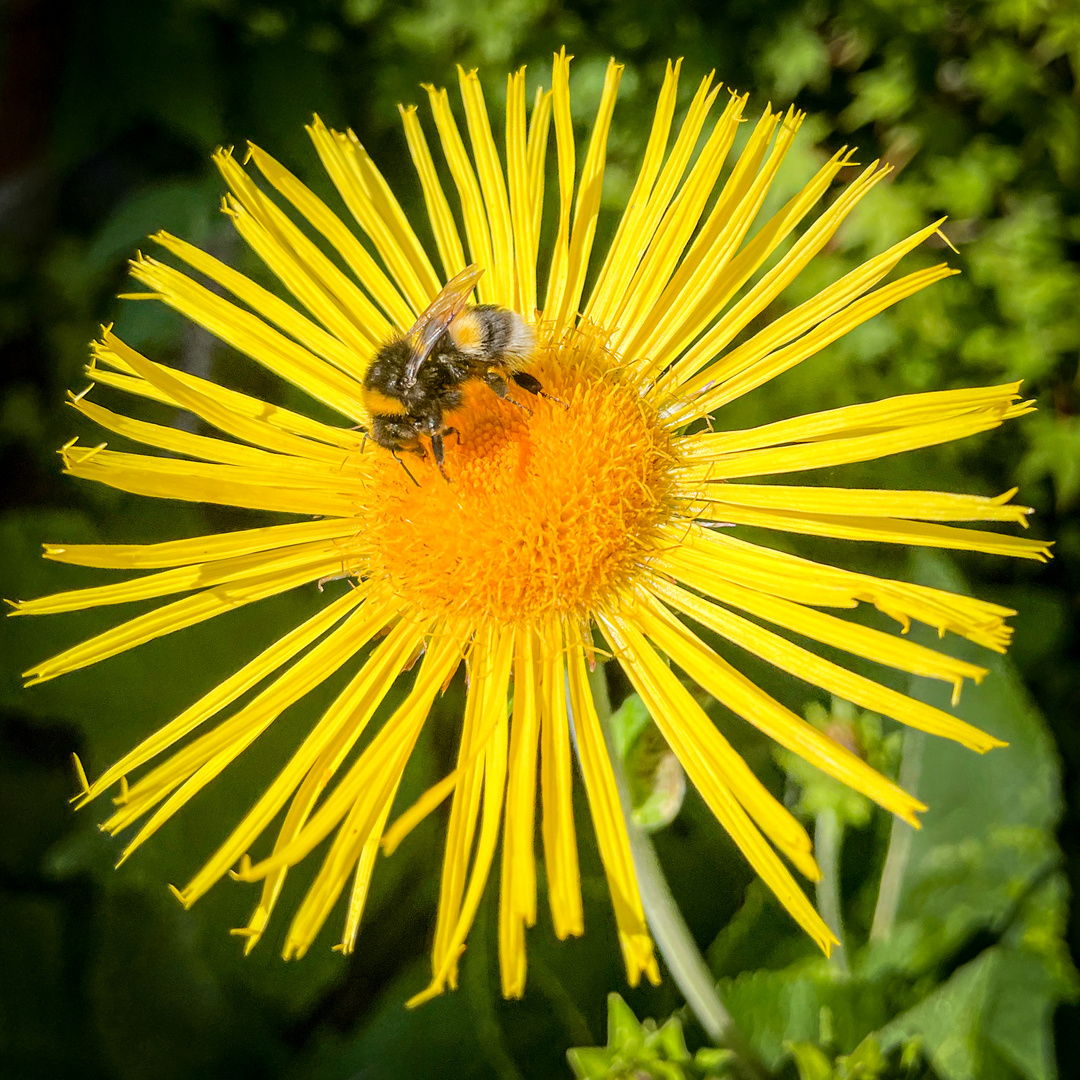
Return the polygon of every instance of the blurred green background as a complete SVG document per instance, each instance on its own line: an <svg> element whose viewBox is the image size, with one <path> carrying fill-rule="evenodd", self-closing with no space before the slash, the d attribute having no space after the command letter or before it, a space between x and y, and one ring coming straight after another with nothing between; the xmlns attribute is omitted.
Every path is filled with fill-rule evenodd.
<svg viewBox="0 0 1080 1080"><path fill-rule="evenodd" d="M986 437L816 477L814 482L918 486L992 495L1019 484L1036 535L1056 540L1048 565L800 542L791 549L914 580L951 584L1018 609L1016 643L1007 661L942 643L994 668L984 686L966 691L959 714L1012 743L986 758L927 740L917 790L932 807L904 862L897 916L885 938L867 942L891 829L881 812L842 802L846 830L840 876L852 973L826 965L767 895L694 795L655 840L674 892L744 1034L776 1076L884 1075L1039 1080L1075 1074L1080 1060L1080 1013L1070 951L1080 939L1067 899L1080 874L1080 676L1076 636L1080 561L1080 268L1080 7L1072 0L623 0L318 0L256 3L245 0L9 0L0 10L0 306L3 595L24 597L98 581L92 574L39 561L41 541L146 540L253 524L255 515L142 500L63 479L53 450L73 436L100 441L63 402L67 388L82 389L86 345L104 320L154 357L258 391L258 373L163 310L120 302L127 257L162 226L255 273L217 208L221 187L207 160L214 146L255 140L322 192L327 190L302 127L316 110L332 127L353 126L413 215L422 206L399 128L396 104L422 101L421 81L456 86L455 63L479 67L498 128L507 70L528 63L531 84L547 83L552 50L568 45L578 136L588 129L609 54L627 64L611 136L601 241L631 188L667 57L684 56L683 103L706 71L751 94L754 108L797 101L810 117L777 191L790 194L825 156L847 143L896 167L784 301L793 304L872 253L944 213L959 255L929 244L906 267L947 259L964 273L900 305L723 415L729 427L895 394L1022 379L1040 411ZM620 990L636 1014L663 1021L683 1004L674 985L626 992L587 814L579 814L588 933L582 941L555 942L545 911L530 938L529 992L520 1004L498 998L493 897L484 904L465 956L460 990L412 1013L401 1003L426 982L443 819L438 814L379 868L356 955L332 954L333 925L303 962L283 964L277 954L284 918L248 960L225 931L247 919L251 889L225 882L186 914L164 888L191 875L294 745L319 701L295 709L121 871L111 869L119 846L94 828L105 808L71 813L73 750L94 774L322 601L312 587L24 693L17 672L112 621L109 612L4 622L0 654L0 1077L203 1078L569 1077L565 1049L605 1043L606 994ZM815 782L717 709L714 717L767 782L813 819ZM403 801L446 772L454 752L460 689L448 693L419 745ZM722 649L787 705L831 723L851 720L820 693ZM899 735L870 716L854 718L867 750L897 769ZM870 1035L881 1054L877 1065L832 1064ZM644 1049L639 1075L701 1075L706 1059L665 1074ZM704 1036L681 1011L692 1050ZM632 1047L608 1071L626 1075ZM930 700L932 689L893 683Z"/></svg>

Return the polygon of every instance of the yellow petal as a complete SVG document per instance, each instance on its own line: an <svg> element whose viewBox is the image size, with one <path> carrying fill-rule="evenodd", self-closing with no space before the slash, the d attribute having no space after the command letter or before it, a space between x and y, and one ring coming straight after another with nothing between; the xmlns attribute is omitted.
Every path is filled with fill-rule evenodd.
<svg viewBox="0 0 1080 1080"><path fill-rule="evenodd" d="M552 76L552 106L556 135L559 210L557 231L552 249L544 307L544 321L554 320L557 312L563 311L569 271L570 222L575 178L575 145L570 108L569 87L569 65L573 57L567 54L564 46L554 57Z"/></svg>
<svg viewBox="0 0 1080 1080"><path fill-rule="evenodd" d="M466 267L465 257L456 223L445 195L421 125L414 106L405 107L398 105L412 160L420 180L428 216L435 238L446 279L454 277Z"/></svg>
<svg viewBox="0 0 1080 1080"><path fill-rule="evenodd" d="M77 805L81 807L101 794L128 774L182 739L192 731L256 685L313 642L366 598L367 590L362 585L354 588L278 640L163 727L147 738L108 769L92 784L87 785Z"/></svg>
<svg viewBox="0 0 1080 1080"><path fill-rule="evenodd" d="M471 262L489 270L494 264L490 230L485 207L478 182L450 107L446 90L425 84L442 149L459 197ZM493 274L487 273L478 282L477 291L482 303L494 303L495 285Z"/></svg>
<svg viewBox="0 0 1080 1080"><path fill-rule="evenodd" d="M1050 557L1050 543L984 531L898 519L803 513L795 511L751 508L724 503L720 498L707 498L704 512L710 518L728 523L754 526L788 532L846 539L974 551L1045 561Z"/></svg>
<svg viewBox="0 0 1080 1080"><path fill-rule="evenodd" d="M751 259L764 260L771 235L784 230L773 221L765 225L747 248L739 265L732 267L735 254L756 217L806 115L790 108L781 126L771 153L742 192L742 171L747 152L756 160L757 131L734 169L728 186L735 185L740 195L728 205L723 191L716 207L694 242L674 278L669 269L663 276L665 288L655 303L651 304L632 335L623 337L621 347L629 356L648 356L647 370L661 371L682 346L670 352L658 346L695 307L684 333L685 343L698 336L734 289L734 283L747 278L752 271ZM680 198L682 214L685 218L676 250L681 251L714 187L722 158L714 164L714 170L697 177L709 148L700 156L688 185L696 183L700 190L695 200L687 199L685 189ZM763 148L779 117L767 111L759 125ZM689 289L683 287L683 273L690 275L700 267L703 272ZM707 301L710 286L717 294Z"/></svg>
<svg viewBox="0 0 1080 1080"><path fill-rule="evenodd" d="M567 622L565 630L569 646L567 661L568 679L577 749L593 824L615 914L619 939L630 986L636 986L644 973L653 984L659 983L659 972L640 896L625 822L614 775L587 676L585 655L580 633L575 625Z"/></svg>
<svg viewBox="0 0 1080 1080"><path fill-rule="evenodd" d="M665 597L703 625L757 656L807 682L820 687L863 708L878 712L923 731L952 739L980 753L1005 744L969 724L934 707L906 696L845 669L727 610L680 590L669 590Z"/></svg>
<svg viewBox="0 0 1080 1080"><path fill-rule="evenodd" d="M596 118L594 122L578 188L574 212L573 229L570 235L566 261L565 280L553 303L546 305L545 318L553 319L556 326L572 325L576 319L592 248L600 205L606 157L606 145L623 66L611 60L608 65Z"/></svg>
<svg viewBox="0 0 1080 1080"><path fill-rule="evenodd" d="M218 385L211 381L160 364L175 378L207 395L215 398L243 416L261 420L274 427L335 446L358 450L363 444L364 436L354 429L329 426L303 415ZM92 358L86 373L94 380L131 394L173 405L179 404L157 387L138 377L129 377L131 370L120 358L99 343L92 345ZM105 368L99 367L99 362L110 366Z"/></svg>
<svg viewBox="0 0 1080 1080"><path fill-rule="evenodd" d="M494 140L479 78L475 69L467 73L459 66L458 71L460 87L472 149L491 233L493 263L491 269L493 302L504 307L514 308L515 303L515 273L514 236L511 222L510 209L503 169Z"/></svg>
<svg viewBox="0 0 1080 1080"><path fill-rule="evenodd" d="M985 669L917 644L905 638L880 631L821 612L776 596L771 596L732 581L726 581L719 575L704 575L691 570L675 574L687 584L716 599L787 629L848 652L907 672L948 682L952 687L954 706L958 701L964 678L980 682L987 673ZM665 598L671 586L654 577L652 582L653 591Z"/></svg>
<svg viewBox="0 0 1080 1080"><path fill-rule="evenodd" d="M402 621L379 643L360 670L338 696L245 817L183 890L183 901L189 905L206 892L250 848L305 779L312 775L311 789L305 793L310 807L354 746L387 693L424 638L418 626ZM385 627L395 608L374 604L348 627L352 656ZM284 677L298 686L289 686L290 695L310 690L315 682L294 668Z"/></svg>
<svg viewBox="0 0 1080 1080"><path fill-rule="evenodd" d="M919 824L914 814L927 808L875 770L859 757L778 703L704 644L699 638L659 606L646 605L646 614L641 616L643 630L661 650L712 696L786 748L915 826ZM676 606L685 593L660 581L653 581L649 587L654 593Z"/></svg>
<svg viewBox="0 0 1080 1080"><path fill-rule="evenodd" d="M28 685L34 685L68 672L80 669L149 641L263 598L281 593L332 574L340 567L339 559L312 559L289 573L273 573L235 585L215 587L156 609L95 636L80 644L66 650L24 673Z"/></svg>
<svg viewBox="0 0 1080 1080"><path fill-rule="evenodd" d="M605 326L609 303L625 286L640 254L652 233L640 226L662 163L674 114L681 58L674 63L667 62L665 77L659 94L649 137L636 181L596 281L596 285L583 313L585 318ZM699 91L699 95L704 101L704 92ZM635 247L637 256L630 253Z"/></svg>
<svg viewBox="0 0 1080 1080"><path fill-rule="evenodd" d="M548 618L540 630L541 681L540 690L541 716L541 756L542 834L548 882L549 903L556 935L561 939L582 934L584 930L578 858L572 803L572 774L569 727L566 700L562 634L560 624L553 618Z"/></svg>
<svg viewBox="0 0 1080 1080"><path fill-rule="evenodd" d="M514 700L509 753L509 766L500 886L499 946L501 982L504 998L520 998L524 992L526 971L524 927L534 925L536 917L536 881L534 843L538 750L540 731L540 700L541 665L535 631L526 625L518 633L513 676Z"/></svg>
<svg viewBox="0 0 1080 1080"><path fill-rule="evenodd" d="M682 707L687 705L691 719L698 707L630 622L619 618L599 615L600 626L614 653L692 781L720 822L757 872L792 916L827 954L835 938L779 858L763 837L715 769L715 759L704 753L698 737L715 730L707 717L688 728L685 722L688 714Z"/></svg>
<svg viewBox="0 0 1080 1080"><path fill-rule="evenodd" d="M188 565L225 559L317 541L328 543L354 535L357 531L356 521L330 519L257 528L150 544L113 544L89 545L44 544L44 558L59 562L90 567L125 569L146 569Z"/></svg>

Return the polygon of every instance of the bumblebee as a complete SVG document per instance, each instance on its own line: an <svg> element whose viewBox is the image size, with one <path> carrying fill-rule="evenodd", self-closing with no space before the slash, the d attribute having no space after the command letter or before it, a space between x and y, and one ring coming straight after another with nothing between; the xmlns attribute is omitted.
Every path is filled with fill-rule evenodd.
<svg viewBox="0 0 1080 1080"><path fill-rule="evenodd" d="M398 458L399 452L406 451L427 455L421 439L428 438L435 461L444 476L444 438L456 431L447 424L447 416L464 403L464 383L477 378L501 398L510 400L508 380L532 394L542 394L541 382L522 370L536 348L535 332L517 313L496 305L468 305L468 298L484 271L474 263L450 280L407 333L387 341L379 349L364 375L363 400L371 419L367 435Z"/></svg>

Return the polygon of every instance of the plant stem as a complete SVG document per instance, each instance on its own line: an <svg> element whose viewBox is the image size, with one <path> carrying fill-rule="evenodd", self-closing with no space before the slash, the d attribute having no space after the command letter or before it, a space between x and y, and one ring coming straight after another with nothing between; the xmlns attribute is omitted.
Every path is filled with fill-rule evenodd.
<svg viewBox="0 0 1080 1080"><path fill-rule="evenodd" d="M598 663L589 678L597 713L601 722L618 790L642 902L649 928L667 968L691 1010L714 1045L730 1049L735 1055L734 1068L747 1080L758 1080L767 1075L750 1050L718 994L713 976L693 939L669 888L650 838L633 820L627 779L622 760L615 745L610 723L611 707L602 663Z"/></svg>
<svg viewBox="0 0 1080 1080"><path fill-rule="evenodd" d="M830 961L839 973L848 974L848 969L840 894L840 862L843 834L843 825L836 811L830 807L820 810L816 818L814 843L815 853L822 875L816 889L819 912L840 943L830 953Z"/></svg>
<svg viewBox="0 0 1080 1080"><path fill-rule="evenodd" d="M888 939L892 931L898 911L904 877L909 859L914 832L911 826L895 817L892 822L889 842L869 937L871 942L880 942ZM908 727L904 732L899 780L900 786L915 797L921 776L925 733Z"/></svg>

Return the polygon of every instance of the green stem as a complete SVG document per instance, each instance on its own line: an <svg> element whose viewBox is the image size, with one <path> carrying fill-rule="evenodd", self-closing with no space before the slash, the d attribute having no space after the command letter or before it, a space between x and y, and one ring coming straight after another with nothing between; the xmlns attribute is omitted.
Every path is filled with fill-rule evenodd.
<svg viewBox="0 0 1080 1080"><path fill-rule="evenodd" d="M719 996L713 977L691 935L671 892L648 834L634 822L627 778L622 760L615 745L610 723L611 710L603 665L598 663L590 678L590 685L610 757L626 825L642 902L649 928L667 968L691 1010L714 1045L730 1049L735 1055L735 1069L746 1080L759 1080L768 1075L753 1055Z"/></svg>
<svg viewBox="0 0 1080 1080"><path fill-rule="evenodd" d="M843 825L836 811L831 808L824 808L816 816L814 845L815 853L822 875L816 889L819 913L836 937L838 944L830 953L830 961L838 972L848 974L848 968L840 893L840 863L843 835Z"/></svg>
<svg viewBox="0 0 1080 1080"><path fill-rule="evenodd" d="M914 833L912 826L895 817L892 822L890 838L869 937L872 942L886 941L891 934L898 912L904 876L908 865ZM901 764L898 778L900 786L915 797L921 776L925 733L908 727L904 732Z"/></svg>

